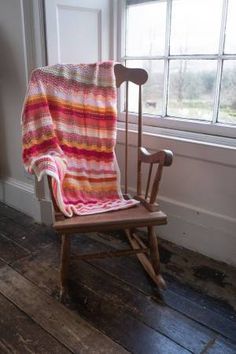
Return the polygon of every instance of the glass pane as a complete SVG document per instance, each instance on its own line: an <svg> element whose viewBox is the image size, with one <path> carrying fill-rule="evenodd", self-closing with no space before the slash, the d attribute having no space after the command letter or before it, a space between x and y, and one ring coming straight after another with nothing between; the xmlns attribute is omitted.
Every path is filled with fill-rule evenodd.
<svg viewBox="0 0 236 354"><path fill-rule="evenodd" d="M236 61L230 60L226 60L228 61L224 61L223 68L223 73L221 87L220 108L218 121L222 123L236 124Z"/></svg>
<svg viewBox="0 0 236 354"><path fill-rule="evenodd" d="M134 61L128 60L130 61L126 61L126 66L133 68L142 68L147 71L149 76L147 81L143 87L143 113L150 114L161 115L162 111L163 82L164 63L163 60L140 60ZM138 112L138 86L131 83L129 86L129 112Z"/></svg>
<svg viewBox="0 0 236 354"><path fill-rule="evenodd" d="M171 33L170 50L171 54L214 54L218 53L220 31L222 12L222 0L173 0L171 24Z"/></svg>
<svg viewBox="0 0 236 354"><path fill-rule="evenodd" d="M228 11L227 17L226 36L225 49L225 53L236 53L236 1L234 0L229 0Z"/></svg>
<svg viewBox="0 0 236 354"><path fill-rule="evenodd" d="M148 56L155 55L164 55L165 35L166 9L166 1L153 1L155 2L136 4L138 5L132 5L127 7L126 41L126 56L140 56L144 55Z"/></svg>
<svg viewBox="0 0 236 354"><path fill-rule="evenodd" d="M170 63L169 80L168 115L185 118L207 120L211 120L212 118L215 88L217 62L213 60L172 60Z"/></svg>

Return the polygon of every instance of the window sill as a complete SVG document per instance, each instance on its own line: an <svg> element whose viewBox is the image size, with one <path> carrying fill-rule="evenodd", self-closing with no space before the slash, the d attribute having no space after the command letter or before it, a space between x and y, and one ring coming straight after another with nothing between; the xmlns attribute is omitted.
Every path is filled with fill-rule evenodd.
<svg viewBox="0 0 236 354"><path fill-rule="evenodd" d="M146 126L152 128L165 128L169 132L173 131L173 135L178 134L178 132L182 132L186 135L193 133L193 134L197 133L195 136L199 135L203 137L202 139L200 136L200 140L204 139L205 135L211 138L212 137L214 142L216 137L218 143L222 139L226 138L235 139L236 137L236 125L231 125L223 124L219 123L213 124L209 121L197 120L183 119L185 118L167 116L163 118L163 117L151 115L143 114L143 120ZM136 124L137 122L137 114L130 112L129 115L129 122ZM119 115L119 120L124 123L125 120L125 113L121 112ZM232 146L231 142L228 143Z"/></svg>
<svg viewBox="0 0 236 354"><path fill-rule="evenodd" d="M199 133L188 132L184 131L143 125L143 146L154 151L162 149L171 149L175 155L198 159L230 166L236 166L236 139L210 135ZM129 125L129 144L132 146L137 146L137 124L131 123ZM125 143L125 123L119 120L118 125L118 143L123 144Z"/></svg>

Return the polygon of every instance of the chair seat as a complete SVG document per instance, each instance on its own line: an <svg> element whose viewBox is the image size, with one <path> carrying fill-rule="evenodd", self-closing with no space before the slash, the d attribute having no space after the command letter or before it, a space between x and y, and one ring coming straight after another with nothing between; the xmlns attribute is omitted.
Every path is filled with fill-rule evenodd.
<svg viewBox="0 0 236 354"><path fill-rule="evenodd" d="M89 232L121 229L128 228L148 226L158 225L162 225L167 223L167 216L161 211L149 212L141 203L131 208L122 210L114 211L98 214L82 216L75 216L71 218L66 218L63 220L59 220L55 222L53 226L58 232L66 234L66 233L79 232Z"/></svg>

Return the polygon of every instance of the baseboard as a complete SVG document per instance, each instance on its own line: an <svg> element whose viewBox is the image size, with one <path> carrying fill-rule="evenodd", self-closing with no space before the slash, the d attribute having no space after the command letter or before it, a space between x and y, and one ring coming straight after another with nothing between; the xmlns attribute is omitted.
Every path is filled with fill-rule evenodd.
<svg viewBox="0 0 236 354"><path fill-rule="evenodd" d="M182 246L217 260L236 266L236 259L235 255L236 245L236 220L223 215L213 214L207 211L194 209L192 206L182 205L173 201L160 198L160 207L168 214L168 223L164 228L159 228L158 232L161 237Z"/></svg>
<svg viewBox="0 0 236 354"><path fill-rule="evenodd" d="M199 209L191 205L180 203L178 201L160 196L158 200L160 207L168 216L168 224L164 226L159 227L157 231L158 235L162 238L184 247L205 255L216 260L224 262L228 264L236 266L236 259L235 255L236 245L236 219L232 218L205 210ZM131 188L130 193L134 192Z"/></svg>
<svg viewBox="0 0 236 354"><path fill-rule="evenodd" d="M34 185L27 183L11 178L6 178L8 179L0 180L0 201L34 218L38 222L42 222L46 224L51 224L52 222L51 202L48 200L38 200L35 196Z"/></svg>

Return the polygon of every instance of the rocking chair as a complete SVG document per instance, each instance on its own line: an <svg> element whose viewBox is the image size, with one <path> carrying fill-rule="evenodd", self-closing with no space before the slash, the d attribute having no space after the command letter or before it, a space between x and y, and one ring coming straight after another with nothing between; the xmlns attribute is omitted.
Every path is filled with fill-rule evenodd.
<svg viewBox="0 0 236 354"><path fill-rule="evenodd" d="M125 198L130 198L127 193L128 187L128 87L130 81L139 86L138 113L138 137L137 178L137 194L133 197L139 200L140 204L128 209L108 212L96 215L76 216L67 219L60 211L56 203L52 192L51 177L48 177L49 187L54 210L55 220L53 227L61 237L60 278L60 299L62 302L67 295L67 284L69 265L71 235L76 233L99 232L124 229L131 248L112 252L105 252L82 254L77 257L81 259L98 258L124 256L136 254L143 267L156 285L161 289L165 289L166 284L160 273L160 261L157 238L154 231L155 226L163 225L167 223L167 216L160 210L156 201L163 168L172 164L173 155L171 151L167 150L162 150L155 153L151 154L142 146L142 85L148 80L148 75L146 71L142 69L127 68L120 64L116 64L114 68L117 89L124 82L126 82L125 139ZM144 196L142 193L142 164L150 164L146 187ZM147 227L149 248L144 243L135 231L139 227ZM152 177L154 164L157 168L153 179Z"/></svg>

